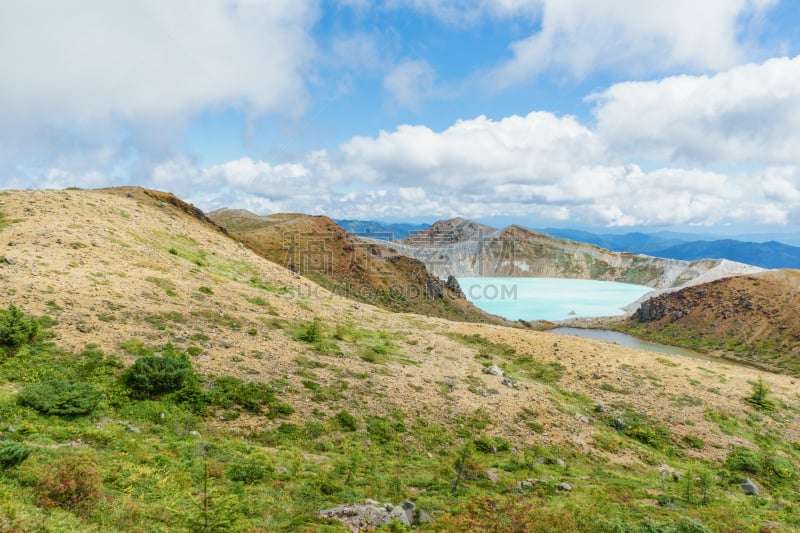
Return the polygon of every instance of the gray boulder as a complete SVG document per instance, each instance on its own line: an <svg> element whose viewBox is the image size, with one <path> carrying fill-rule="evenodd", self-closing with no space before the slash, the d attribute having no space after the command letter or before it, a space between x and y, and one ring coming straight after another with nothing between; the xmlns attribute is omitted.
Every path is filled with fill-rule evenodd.
<svg viewBox="0 0 800 533"><path fill-rule="evenodd" d="M759 496L761 495L761 491L757 485L752 481L749 478L740 484L740 487L743 493L747 495L752 495Z"/></svg>
<svg viewBox="0 0 800 533"><path fill-rule="evenodd" d="M336 520L342 523L354 533L361 531L370 530L395 521L409 527L433 521L432 517L426 512L417 508L412 502L405 501L398 505L394 505L390 503L380 504L374 500L368 499L360 504L347 504L320 511L318 516Z"/></svg>
<svg viewBox="0 0 800 533"><path fill-rule="evenodd" d="M484 369L485 373L500 377L504 377L504 373L502 369L496 365L492 365Z"/></svg>

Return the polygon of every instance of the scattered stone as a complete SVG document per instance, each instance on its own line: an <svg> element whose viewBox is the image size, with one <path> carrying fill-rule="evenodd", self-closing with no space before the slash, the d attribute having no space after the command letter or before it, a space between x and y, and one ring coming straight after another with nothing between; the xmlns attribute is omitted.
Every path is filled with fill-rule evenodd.
<svg viewBox="0 0 800 533"><path fill-rule="evenodd" d="M282 475L289 474L289 472L288 468L280 466L274 468L274 473L277 474Z"/></svg>
<svg viewBox="0 0 800 533"><path fill-rule="evenodd" d="M624 421L620 418L616 418L612 423L611 425L614 429L621 430L625 430L627 426Z"/></svg>
<svg viewBox="0 0 800 533"><path fill-rule="evenodd" d="M595 412L600 413L604 413L608 411L608 409L605 405L601 404L597 404L594 409Z"/></svg>
<svg viewBox="0 0 800 533"><path fill-rule="evenodd" d="M559 458L557 459L556 460L556 464L561 468L566 468L567 466L566 462L563 459Z"/></svg>
<svg viewBox="0 0 800 533"><path fill-rule="evenodd" d="M597 372L595 372L592 374L592 378L595 379L601 379L602 376Z"/></svg>
<svg viewBox="0 0 800 533"><path fill-rule="evenodd" d="M752 495L759 496L761 495L761 491L757 485L752 481L749 478L740 484L740 487L743 493L747 495Z"/></svg>
<svg viewBox="0 0 800 533"><path fill-rule="evenodd" d="M76 327L79 332L84 333L88 333L92 330L91 329L88 324L78 324Z"/></svg>
<svg viewBox="0 0 800 533"><path fill-rule="evenodd" d="M485 477L490 481L493 483L497 483L499 481L499 477L496 470L494 469L489 469L485 471Z"/></svg>
<svg viewBox="0 0 800 533"><path fill-rule="evenodd" d="M193 430L188 433L191 435L196 436L200 436L200 432L196 430Z"/></svg>
<svg viewBox="0 0 800 533"><path fill-rule="evenodd" d="M6 263L10 265L14 265L16 262L13 258L7 257L4 258L4 259Z"/></svg>
<svg viewBox="0 0 800 533"><path fill-rule="evenodd" d="M351 306L353 309L358 310L360 309L360 304L356 302L354 302Z"/></svg>
<svg viewBox="0 0 800 533"><path fill-rule="evenodd" d="M513 380L510 378L506 377L502 379L502 384L508 387L513 388L517 388L517 383Z"/></svg>
<svg viewBox="0 0 800 533"><path fill-rule="evenodd" d="M140 433L140 428L131 424L128 424L125 429L127 431L134 433Z"/></svg>
<svg viewBox="0 0 800 533"><path fill-rule="evenodd" d="M484 373L500 377L504 377L504 374L503 370L496 365L492 365L484 369Z"/></svg>
<svg viewBox="0 0 800 533"><path fill-rule="evenodd" d="M412 502L405 501L398 505L387 503L382 505L371 499L367 499L361 504L347 504L320 511L318 516L336 520L344 524L351 532L356 533L367 530L371 530L392 522L396 521L403 525L411 527L430 522L433 520L430 514L417 508Z"/></svg>
<svg viewBox="0 0 800 533"><path fill-rule="evenodd" d="M576 414L576 418L583 423L589 425L587 424L591 424L591 422L589 418L585 416L580 414Z"/></svg>
<svg viewBox="0 0 800 533"><path fill-rule="evenodd" d="M557 490L567 492L572 491L573 486L572 488L571 484L564 482L556 484L556 488Z"/></svg>

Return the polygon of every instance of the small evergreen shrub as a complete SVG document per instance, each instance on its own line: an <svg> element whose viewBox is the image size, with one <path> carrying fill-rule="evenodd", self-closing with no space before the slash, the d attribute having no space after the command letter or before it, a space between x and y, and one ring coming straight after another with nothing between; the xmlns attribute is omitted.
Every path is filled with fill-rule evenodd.
<svg viewBox="0 0 800 533"><path fill-rule="evenodd" d="M31 449L20 443L12 441L0 441L0 468L7 469L15 466L23 462L28 457L31 452Z"/></svg>
<svg viewBox="0 0 800 533"><path fill-rule="evenodd" d="M336 415L335 419L339 426L342 430L351 432L356 431L357 427L357 422L354 416L346 411L341 411Z"/></svg>
<svg viewBox="0 0 800 533"><path fill-rule="evenodd" d="M142 399L176 391L182 388L193 372L189 360L169 355L163 356L148 356L140 357L123 375L123 382L133 391L133 396Z"/></svg>
<svg viewBox="0 0 800 533"><path fill-rule="evenodd" d="M729 470L736 472L742 472L752 474L759 474L763 472L765 467L763 458L756 452L747 448L741 447L735 447L727 456L726 465Z"/></svg>
<svg viewBox="0 0 800 533"><path fill-rule="evenodd" d="M31 384L22 389L18 394L18 402L22 405L31 407L43 414L69 417L90 414L95 408L103 395L90 384L83 382L72 382L56 379L43 382Z"/></svg>
<svg viewBox="0 0 800 533"><path fill-rule="evenodd" d="M249 484L254 484L267 479L272 469L272 465L268 458L257 455L240 463L232 465L228 470L227 474L229 479L233 481Z"/></svg>
<svg viewBox="0 0 800 533"><path fill-rule="evenodd" d="M267 384L251 382L245 383L239 378L228 376L218 377L208 394L209 400L212 404L228 409L236 405L240 406L249 412L260 413L263 405L275 403L276 399L272 390Z"/></svg>
<svg viewBox="0 0 800 533"><path fill-rule="evenodd" d="M39 333L39 322L33 317L27 316L13 304L10 304L7 310L0 310L0 346L9 348L15 350L25 344L29 344L36 340Z"/></svg>

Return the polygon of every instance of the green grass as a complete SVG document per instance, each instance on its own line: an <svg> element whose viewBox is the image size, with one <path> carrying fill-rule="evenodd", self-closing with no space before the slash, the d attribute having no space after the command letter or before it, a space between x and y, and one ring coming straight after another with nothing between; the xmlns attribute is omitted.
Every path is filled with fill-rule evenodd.
<svg viewBox="0 0 800 533"><path fill-rule="evenodd" d="M360 408L344 382L313 377L313 370L331 369L331 361L298 354L294 363L310 376L264 384L227 376L190 375L179 392L135 400L120 379L125 369L118 358L89 344L81 353L68 353L49 343L46 322L37 337L0 361L0 416L4 433L0 445L0 531L192 531L206 519L225 531L347 532L341 525L318 517L318 510L370 498L397 503L408 498L437 519L420 531L560 531L603 532L754 531L754 525L775 520L790 530L800 525L797 470L800 459L800 443L787 442L753 417L740 419L707 410L705 415L753 444L728 451L720 463L691 460L679 452L683 447L699 450L708 445L697 435L674 439L667 427L641 413L625 411L626 430L614 430L603 417L597 420L594 440L598 453L569 445L545 445L537 438L526 441L496 434L495 416L486 409L428 420L411 408L382 405L379 413ZM47 414L17 402L18 389L53 378L86 382L103 395L90 413L67 417ZM302 332L313 342L326 338L347 348L399 342L398 336L350 325ZM76 497L74 508L45 507L47 490L60 487L78 470L94 483ZM123 342L119 351L137 357L161 355L186 356L172 345L152 346L136 338ZM538 412L524 405L505 419L535 434L543 430ZM555 388L553 379L547 386L556 408L587 407L590 398ZM311 421L296 416L283 396L292 390L299 399L317 402ZM766 492L763 498L745 498L738 489L738 480L749 476ZM517 355L479 341L481 348L509 363ZM684 475L676 480L645 464L666 464ZM260 415L259 423L227 427L225 421ZM608 461L599 452L625 454L625 461ZM345 408L325 405L334 398L352 403ZM539 480L517 492L516 483L529 479ZM562 481L573 485L569 493L556 489ZM485 475L491 468L500 479L496 484ZM526 370L533 363L523 360L515 372Z"/></svg>

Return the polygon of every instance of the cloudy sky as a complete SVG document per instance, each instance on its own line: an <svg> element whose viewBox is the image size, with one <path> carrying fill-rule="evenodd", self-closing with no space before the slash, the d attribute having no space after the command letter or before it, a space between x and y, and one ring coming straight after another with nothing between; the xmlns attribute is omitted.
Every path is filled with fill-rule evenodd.
<svg viewBox="0 0 800 533"><path fill-rule="evenodd" d="M797 228L800 221L800 3L794 0L297 0L74 0L0 2L0 187L5 188L88 188L132 184L170 191L206 210L234 206L264 214L279 211L322 213L339 218L433 220L457 215L482 219L502 216L535 225L648 227Z"/></svg>

